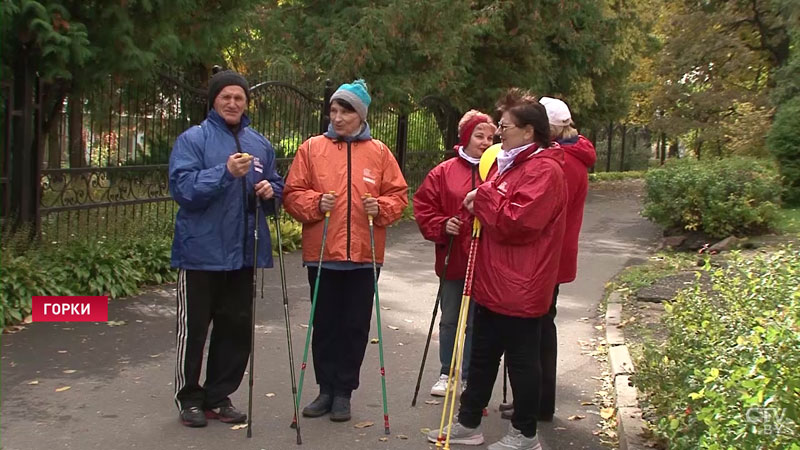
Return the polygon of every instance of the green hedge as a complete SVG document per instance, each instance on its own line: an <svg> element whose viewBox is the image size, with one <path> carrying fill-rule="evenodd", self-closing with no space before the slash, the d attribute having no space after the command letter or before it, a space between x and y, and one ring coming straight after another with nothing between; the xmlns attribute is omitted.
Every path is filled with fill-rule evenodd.
<svg viewBox="0 0 800 450"><path fill-rule="evenodd" d="M589 182L610 181L614 181L632 179L642 179L645 175L646 171L626 171L622 172L597 172L589 174Z"/></svg>
<svg viewBox="0 0 800 450"><path fill-rule="evenodd" d="M109 295L113 298L135 295L143 285L167 283L177 280L177 271L170 267L172 236L172 225L168 222L149 222L145 221L136 225L135 231L130 230L114 240L93 240L86 237L65 243L45 243L31 244L26 241L27 232L21 230L16 236L4 236L0 257L0 271L2 278L0 285L0 330L7 326L21 321L31 313L31 297L35 295ZM292 251L300 247L301 235L301 225L284 214L281 219L282 242L284 251ZM270 219L269 223L274 253L278 250L275 236L274 221Z"/></svg>
<svg viewBox="0 0 800 450"><path fill-rule="evenodd" d="M748 158L730 158L721 160L701 161L686 159L670 162L662 168L649 170L646 175L646 196L643 215L668 229L676 228L702 231L714 237L726 237L732 234L740 236L762 232L771 227L779 208L781 188L779 175L771 164L763 160Z"/></svg>
<svg viewBox="0 0 800 450"><path fill-rule="evenodd" d="M673 302L665 304L666 313L663 321L670 335L666 342L648 342L642 360L637 362L636 385L642 390L655 413L654 426L656 433L668 441L670 449L800 449L797 438L800 431L800 288L800 254L790 246L773 254L758 256L749 261L736 253L726 269L705 268L710 272L713 288L710 294L702 291L699 286L680 293Z"/></svg>
<svg viewBox="0 0 800 450"><path fill-rule="evenodd" d="M800 206L800 96L797 96L779 107L768 135L767 142L770 150L778 161L784 187L783 198L787 204Z"/></svg>

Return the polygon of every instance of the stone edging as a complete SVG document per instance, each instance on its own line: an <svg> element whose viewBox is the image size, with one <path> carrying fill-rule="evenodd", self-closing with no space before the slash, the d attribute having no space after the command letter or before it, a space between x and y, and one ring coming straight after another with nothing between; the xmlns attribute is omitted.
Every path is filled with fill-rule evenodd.
<svg viewBox="0 0 800 450"><path fill-rule="evenodd" d="M608 298L605 319L606 340L608 345L608 356L613 380L614 404L617 415L617 429L620 450L646 450L645 441L642 434L647 428L642 416L642 412L638 403L636 387L631 382L630 377L636 372L627 347L622 329L618 327L622 319L622 298L619 292L613 291Z"/></svg>

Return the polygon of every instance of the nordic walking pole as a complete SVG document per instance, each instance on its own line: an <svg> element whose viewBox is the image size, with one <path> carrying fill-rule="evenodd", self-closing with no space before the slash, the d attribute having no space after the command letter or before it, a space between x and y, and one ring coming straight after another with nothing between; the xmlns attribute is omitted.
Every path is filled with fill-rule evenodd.
<svg viewBox="0 0 800 450"><path fill-rule="evenodd" d="M249 360L249 381L248 404L247 427L247 437L252 438L252 416L253 394L254 372L254 348L255 342L256 302L258 263L258 225L260 205L260 199L256 194L255 199L256 207L255 211L254 234L253 267L252 292L251 327L251 342Z"/></svg>
<svg viewBox="0 0 800 450"><path fill-rule="evenodd" d="M385 435L390 435L387 400L386 382L384 358L382 332L380 310L380 306L378 286L378 278L376 262L373 216L368 214L371 248L375 297L375 305L379 348L380 366L382 389ZM368 192L365 196L369 197L371 196Z"/></svg>
<svg viewBox="0 0 800 450"><path fill-rule="evenodd" d="M273 198L274 205L273 218L274 218L277 241L279 261L281 286L282 290L285 324L289 358L289 363L291 379L292 395L293 402L297 443L298 445L302 444L301 434L299 422L299 410L297 393L297 389L293 353L293 349L288 302L288 296L282 247L282 241L278 202Z"/></svg>
<svg viewBox="0 0 800 450"><path fill-rule="evenodd" d="M324 218L323 233L320 251L319 266L318 264L313 295L309 321L308 325L302 364L299 379L299 383L296 400L296 405L301 404L301 396L305 372L307 365L309 344L311 339L316 303L318 296L318 292L320 277L322 270L323 259L325 246L330 215L330 211L327 211ZM298 417L296 413L290 427L298 427ZM334 194L334 191L330 191L329 194Z"/></svg>
<svg viewBox="0 0 800 450"><path fill-rule="evenodd" d="M425 364L428 352L434 326L439 306L440 299L442 294L443 284L449 263L450 254L455 236L451 235L449 241L447 253L444 262L444 266L442 274L439 278L439 285L432 314L431 321L423 354L412 402L410 406L415 407L417 399Z"/></svg>
<svg viewBox="0 0 800 450"><path fill-rule="evenodd" d="M477 253L477 245L480 235L480 223L476 217L473 222L472 241L470 245L465 282L460 310L454 351L451 366L451 374L449 378L439 432L436 445L441 448L443 443L445 450L450 450L450 434L454 417L456 392L459 380L465 340L466 330L474 271L475 257ZM445 417L447 417L446 436L443 436Z"/></svg>

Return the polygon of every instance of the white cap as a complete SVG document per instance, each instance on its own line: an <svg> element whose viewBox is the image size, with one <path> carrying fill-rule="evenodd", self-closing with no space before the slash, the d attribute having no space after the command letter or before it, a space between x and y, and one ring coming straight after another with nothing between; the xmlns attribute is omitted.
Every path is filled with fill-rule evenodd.
<svg viewBox="0 0 800 450"><path fill-rule="evenodd" d="M567 126L572 124L571 113L566 103L558 99L547 97L541 97L538 102L545 107L547 114L549 123L552 125L561 126Z"/></svg>

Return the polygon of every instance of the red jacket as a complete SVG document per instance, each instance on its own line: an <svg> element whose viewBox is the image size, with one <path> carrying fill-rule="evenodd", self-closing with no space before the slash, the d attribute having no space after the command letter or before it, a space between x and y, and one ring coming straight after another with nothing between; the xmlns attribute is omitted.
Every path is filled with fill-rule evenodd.
<svg viewBox="0 0 800 450"><path fill-rule="evenodd" d="M478 168L462 158L457 156L442 163L431 170L415 194L413 200L415 219L424 238L435 243L436 262L435 267L436 274L441 278L450 238L445 231L445 222L452 217L458 216L463 222L460 234L455 237L445 278L449 280L463 280L465 277L472 226L471 218L463 211L462 203L466 194L481 184Z"/></svg>
<svg viewBox="0 0 800 450"><path fill-rule="evenodd" d="M557 281L559 283L567 283L573 281L576 277L577 267L578 241L583 217L584 205L588 189L588 169L596 163L596 153L593 144L583 136L579 136L575 139L566 141L561 143L565 156L564 174L567 182L567 207L566 226Z"/></svg>
<svg viewBox="0 0 800 450"><path fill-rule="evenodd" d="M489 180L478 188L474 203L474 211L483 226L477 253L472 297L478 303L494 312L509 316L529 318L544 316L549 310L557 277L566 217L566 201L567 189L563 171L564 153L557 143L533 156L538 146L534 145L517 156L511 168L499 176L490 174Z"/></svg>

